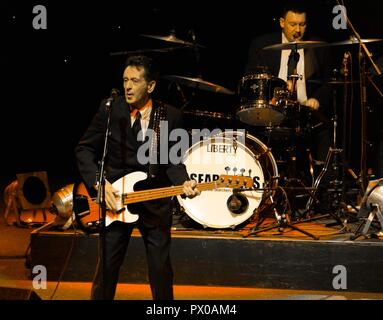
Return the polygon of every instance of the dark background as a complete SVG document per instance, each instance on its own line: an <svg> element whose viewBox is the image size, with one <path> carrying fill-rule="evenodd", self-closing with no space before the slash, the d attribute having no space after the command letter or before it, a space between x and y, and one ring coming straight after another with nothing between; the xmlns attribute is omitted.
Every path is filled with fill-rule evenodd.
<svg viewBox="0 0 383 320"><path fill-rule="evenodd" d="M172 2L158 1L154 4L146 1L110 1L93 3L76 1L12 1L3 1L1 11L1 37L0 64L2 81L1 108L2 183L6 184L15 179L15 173L44 170L48 171L49 180L54 189L78 178L73 150L97 109L101 99L109 96L112 87L122 89L121 79L126 55L110 55L116 52L173 46L174 44L139 36L143 34L168 35L173 28L178 38L191 41L190 30L194 30L197 42L205 47L200 49L201 63L197 66L194 52L186 49L168 53L155 54L163 73L195 77L199 74L206 80L236 91L246 60L248 47L252 37L271 31L279 30L279 9L284 1L271 0L263 1L182 1ZM380 6L377 0L345 1L349 17L362 38L383 38ZM311 13L308 33L330 42L346 39L352 30L336 30L332 27L334 0L310 0ZM207 92L196 92L188 108L234 113L238 97ZM367 100L374 110L369 116L369 138L373 143L377 135L376 128L381 127L381 111L383 104L372 91ZM157 97L180 107L183 102L173 84L164 79L158 87ZM32 25L34 5L46 5L47 11L47 30L34 30ZM345 49L358 52L353 48L342 46L333 48L331 67L339 69ZM383 53L383 43L368 44L368 47L377 58ZM372 143L369 153L369 165L374 167L376 158L376 144ZM357 140L359 136L359 121L352 129ZM187 98L191 100L191 92L185 87ZM359 148L358 143L353 144L352 148ZM358 110L359 104L355 103L354 109ZM360 171L356 160L356 172ZM354 100L358 101L357 92Z"/></svg>

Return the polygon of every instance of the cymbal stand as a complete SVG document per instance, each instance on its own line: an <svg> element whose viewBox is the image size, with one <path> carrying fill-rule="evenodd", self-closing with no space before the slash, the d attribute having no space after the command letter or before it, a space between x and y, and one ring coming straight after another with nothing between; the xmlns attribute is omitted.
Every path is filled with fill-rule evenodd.
<svg viewBox="0 0 383 320"><path fill-rule="evenodd" d="M348 25L357 39L359 43L359 65L361 85L360 84L361 98L361 112L362 116L361 143L361 164L360 175L361 183L363 191L365 191L367 187L367 179L366 156L366 102L366 82L367 74L365 65L367 57L378 76L379 75L383 74L379 67L375 62L372 57L372 55L363 41L361 37L351 22L348 15L346 13L345 17ZM339 6L341 5L339 1L340 0L336 0Z"/></svg>
<svg viewBox="0 0 383 320"><path fill-rule="evenodd" d="M311 198L312 197L316 199L312 192L307 190L312 188L306 188L304 182L298 178L297 171L297 146L298 144L297 139L302 137L302 126L300 117L295 117L293 125L294 129L291 136L291 146L287 149L289 154L288 159L288 167L287 172L286 183L285 187L289 184L298 184L304 187L290 187L290 189L304 189L305 193L309 193ZM289 58L287 69L288 69L288 73L287 77L291 82L291 86L289 94L289 107L293 108L295 113L300 114L301 106L298 100L297 84L298 80L302 80L302 75L298 75L297 68L300 57L298 50L297 44L295 44L291 51ZM310 161L309 170L311 174L312 180L314 180L312 164L312 161ZM294 205L295 214L299 214L296 208ZM310 156L309 150L306 150ZM291 75L289 73L291 68Z"/></svg>
<svg viewBox="0 0 383 320"><path fill-rule="evenodd" d="M293 101L297 101L297 80L302 78L297 73L297 67L299 60L300 56L298 52L298 48L296 43L294 47L291 51L292 58L292 62L288 61L288 71L289 69L289 64L292 63L292 71L291 75L287 75L288 80L290 80L292 84L290 92L291 97L290 97Z"/></svg>
<svg viewBox="0 0 383 320"><path fill-rule="evenodd" d="M189 30L189 32L192 39L192 45L194 52L195 57L197 74L197 78L202 79L201 65L200 56L199 46L198 46L195 33L193 29ZM183 104L180 109L182 111L191 104L192 100L195 98L196 94L196 89L194 86L191 94L191 98L187 99L186 99L184 94L182 90L176 81L177 90L180 92L183 102Z"/></svg>
<svg viewBox="0 0 383 320"><path fill-rule="evenodd" d="M332 169L334 173L334 179L329 182L330 186L328 190L330 194L331 208L328 214L332 216L337 224L344 226L344 222L339 218L341 214L345 208L344 195L345 197L344 180L344 167L345 163L343 154L344 150L338 146L338 139L337 132L338 128L337 93L335 85L333 88L333 108L332 127L333 131L332 138L332 143L328 151L324 165L313 185L313 194L316 195L323 178L328 171ZM306 204L305 211L309 214L314 200L319 204L319 200L311 196ZM343 103L347 103L345 99ZM345 137L343 137L343 141L345 141ZM334 208L336 212L332 212ZM345 87L346 85L346 78L345 80Z"/></svg>
<svg viewBox="0 0 383 320"><path fill-rule="evenodd" d="M202 78L201 65L201 59L200 53L197 42L195 33L193 29L192 28L189 32L192 38L193 47L196 61L197 69L198 75L197 73L197 78Z"/></svg>

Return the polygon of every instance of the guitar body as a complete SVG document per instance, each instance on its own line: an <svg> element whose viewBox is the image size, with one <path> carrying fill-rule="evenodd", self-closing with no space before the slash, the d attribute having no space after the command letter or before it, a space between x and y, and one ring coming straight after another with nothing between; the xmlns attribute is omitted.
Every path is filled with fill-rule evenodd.
<svg viewBox="0 0 383 320"><path fill-rule="evenodd" d="M113 183L112 186L119 191L119 197L117 197L118 212L113 212L107 209L105 220L105 225L106 227L115 221L119 221L127 223L135 223L139 217L137 213L134 214L137 204L124 205L121 195L143 189L144 182L147 177L147 174L143 172L138 171L126 175ZM98 232L100 227L101 215L101 206L96 203L96 199L97 193L90 195L86 187L82 182L74 187L73 194L73 210L78 224L80 228L88 233Z"/></svg>

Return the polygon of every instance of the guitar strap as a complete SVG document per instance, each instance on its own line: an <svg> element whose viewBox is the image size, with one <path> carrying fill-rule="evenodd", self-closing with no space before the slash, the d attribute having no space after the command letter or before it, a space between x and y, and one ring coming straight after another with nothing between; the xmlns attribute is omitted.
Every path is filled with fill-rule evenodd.
<svg viewBox="0 0 383 320"><path fill-rule="evenodd" d="M160 146L161 136L161 130L160 125L161 121L165 121L167 117L166 107L161 103L157 102L158 106L156 107L154 111L153 128L154 136L151 143L150 149L150 162L148 172L149 178L154 178L157 176L159 168L159 164L161 145Z"/></svg>

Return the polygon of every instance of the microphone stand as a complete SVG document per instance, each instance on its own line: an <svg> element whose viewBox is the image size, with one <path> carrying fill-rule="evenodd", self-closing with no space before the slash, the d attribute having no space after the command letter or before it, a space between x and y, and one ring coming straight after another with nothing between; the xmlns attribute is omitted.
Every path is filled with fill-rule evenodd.
<svg viewBox="0 0 383 320"><path fill-rule="evenodd" d="M101 284L102 292L103 299L105 299L105 253L105 230L106 210L107 210L105 198L105 162L107 154L108 148L108 139L110 135L110 129L112 106L115 96L112 90L112 97L108 98L106 104L106 108L108 112L107 124L105 134L103 153L101 160L99 162L99 167L97 183L97 196L96 203L100 205L101 211L101 219L99 237L99 270L102 276L101 280Z"/></svg>

